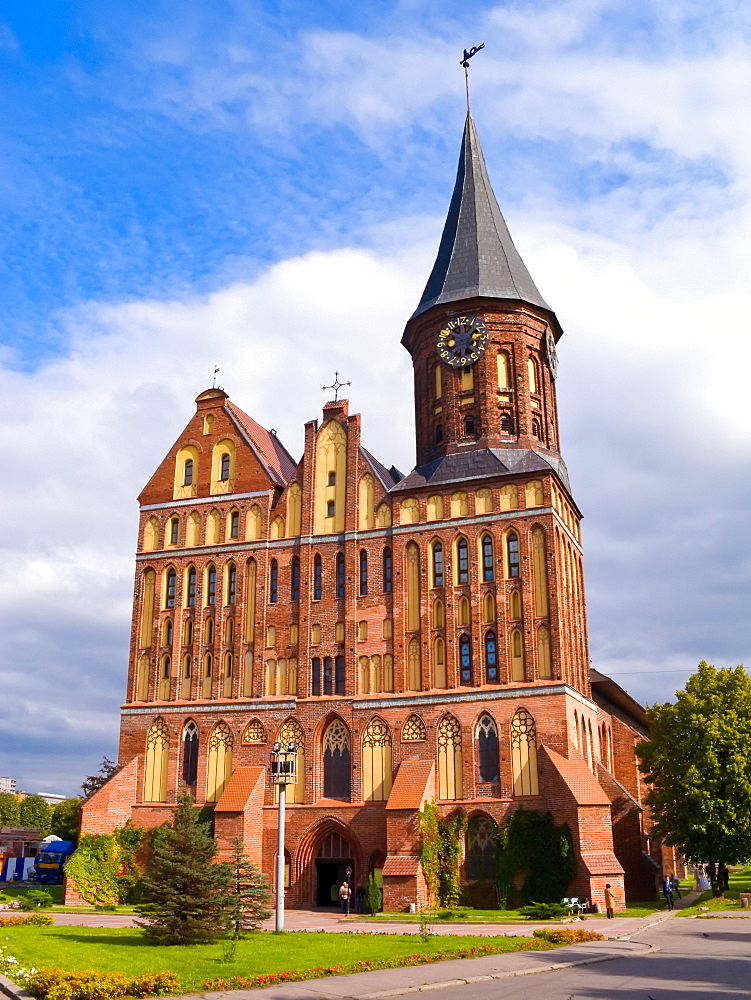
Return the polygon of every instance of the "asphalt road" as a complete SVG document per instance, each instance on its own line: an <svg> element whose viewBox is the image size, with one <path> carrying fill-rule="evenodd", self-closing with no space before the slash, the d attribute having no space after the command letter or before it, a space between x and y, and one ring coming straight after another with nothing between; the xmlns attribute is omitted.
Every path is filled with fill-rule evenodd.
<svg viewBox="0 0 751 1000"><path fill-rule="evenodd" d="M751 920L731 919L678 919L664 921L636 936L634 940L660 949L645 953L634 952L609 961L571 969L446 987L435 993L443 1000L588 1000L684 1000L691 997L724 1000L751 999Z"/></svg>

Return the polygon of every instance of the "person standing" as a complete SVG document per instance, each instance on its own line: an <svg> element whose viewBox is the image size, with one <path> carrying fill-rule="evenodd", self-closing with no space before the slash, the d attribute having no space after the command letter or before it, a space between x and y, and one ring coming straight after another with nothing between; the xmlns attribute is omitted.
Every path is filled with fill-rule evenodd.
<svg viewBox="0 0 751 1000"><path fill-rule="evenodd" d="M666 876L662 885L662 893L667 903L668 911L672 911L674 908L673 893L673 888L672 881L670 876Z"/></svg>
<svg viewBox="0 0 751 1000"><path fill-rule="evenodd" d="M606 911L606 915L608 919L612 919L614 916L614 894L612 890L611 884L606 884L604 892Z"/></svg>
<svg viewBox="0 0 751 1000"><path fill-rule="evenodd" d="M347 881L344 881L339 890L339 898L341 906L341 912L346 914L351 893L349 885Z"/></svg>

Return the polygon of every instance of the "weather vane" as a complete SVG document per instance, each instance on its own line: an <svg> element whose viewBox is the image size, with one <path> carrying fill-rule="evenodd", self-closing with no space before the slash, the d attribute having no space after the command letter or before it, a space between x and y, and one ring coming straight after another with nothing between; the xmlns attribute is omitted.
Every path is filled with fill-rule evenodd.
<svg viewBox="0 0 751 1000"><path fill-rule="evenodd" d="M212 387L216 389L216 379L218 374L220 370L219 366L215 365L213 375L213 380Z"/></svg>
<svg viewBox="0 0 751 1000"><path fill-rule="evenodd" d="M460 62L465 72L465 84L468 114L470 110L470 102L468 76L469 60L481 50L485 47L484 42L478 46L475 46L468 50L464 48L463 58Z"/></svg>
<svg viewBox="0 0 751 1000"><path fill-rule="evenodd" d="M334 381L331 385L322 387L323 390L334 389L335 393L335 397L334 402L338 402L338 392L341 387L351 385L351 382L339 382L339 375L338 371L335 371L335 377Z"/></svg>

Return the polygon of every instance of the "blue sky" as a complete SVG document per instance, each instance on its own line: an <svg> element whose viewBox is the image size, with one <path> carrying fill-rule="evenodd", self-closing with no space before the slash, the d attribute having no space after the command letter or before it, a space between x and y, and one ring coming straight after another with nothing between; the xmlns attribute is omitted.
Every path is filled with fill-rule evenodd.
<svg viewBox="0 0 751 1000"><path fill-rule="evenodd" d="M117 710L124 689L138 492L186 421L216 362L231 397L300 453L303 422L317 415L335 367L352 380L352 409L362 412L365 444L387 463L410 468L413 448L409 365L398 340L432 264L454 177L464 113L462 49L485 41L472 66L472 105L496 194L525 262L564 326L559 396L564 452L582 510L593 661L644 700L666 700L703 656L725 666L745 660L749 645L749 415L742 373L749 361L751 142L746 124L751 77L751 11L741 2L450 2L338 3L12 2L0 6L0 400L4 457L2 559L21 570L0 584L5 704L0 706L0 770L32 789L73 791L104 753L116 754Z"/></svg>

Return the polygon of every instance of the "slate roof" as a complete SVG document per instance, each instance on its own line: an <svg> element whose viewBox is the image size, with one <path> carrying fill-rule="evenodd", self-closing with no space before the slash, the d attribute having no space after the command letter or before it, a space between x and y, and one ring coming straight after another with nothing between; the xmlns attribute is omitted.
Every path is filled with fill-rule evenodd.
<svg viewBox="0 0 751 1000"><path fill-rule="evenodd" d="M489 477L554 471L570 493L568 473L564 461L558 457L529 449L473 449L437 458L432 462L416 468L392 488L391 492L409 491L429 484L435 485L465 481Z"/></svg>
<svg viewBox="0 0 751 1000"><path fill-rule="evenodd" d="M360 452L377 476L386 490L391 489L402 477L400 473L393 466L389 470L371 454L364 447L360 446Z"/></svg>
<svg viewBox="0 0 751 1000"><path fill-rule="evenodd" d="M227 401L226 406L233 415L242 429L250 440L267 471L279 485L286 486L296 469L296 464L276 435L265 429L248 415L238 408L234 403Z"/></svg>
<svg viewBox="0 0 751 1000"><path fill-rule="evenodd" d="M455 185L436 260L413 319L434 306L476 297L485 297L518 300L550 310L534 283L514 244L492 189L479 139L472 117L467 114Z"/></svg>

